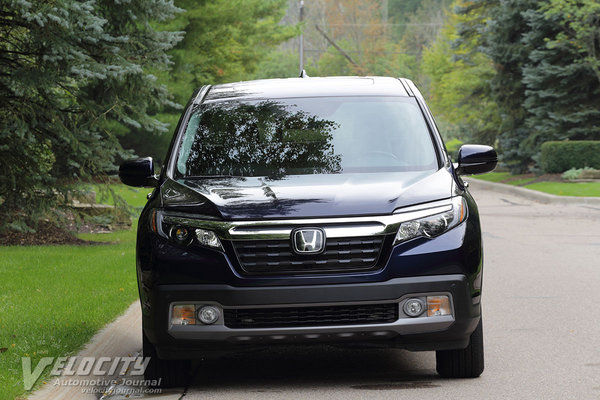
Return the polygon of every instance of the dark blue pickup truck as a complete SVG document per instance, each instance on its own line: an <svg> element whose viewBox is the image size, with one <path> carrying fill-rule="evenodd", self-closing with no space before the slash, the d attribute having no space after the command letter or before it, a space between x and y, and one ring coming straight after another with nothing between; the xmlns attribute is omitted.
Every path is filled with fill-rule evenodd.
<svg viewBox="0 0 600 400"><path fill-rule="evenodd" d="M442 377L478 377L484 369L481 306L483 259L480 224L477 207L459 175L489 172L496 166L496 153L490 146L466 145L459 150L457 165L450 161L431 113L411 80L380 77L301 78L242 82L201 87L193 96L181 117L160 175L155 175L151 157L127 161L120 167L120 179L128 185L155 187L139 220L137 240L137 273L143 318L143 353L151 357L145 379L161 379L164 386L181 385L187 373L189 360L216 353L280 345L361 344L437 352L437 370Z"/></svg>

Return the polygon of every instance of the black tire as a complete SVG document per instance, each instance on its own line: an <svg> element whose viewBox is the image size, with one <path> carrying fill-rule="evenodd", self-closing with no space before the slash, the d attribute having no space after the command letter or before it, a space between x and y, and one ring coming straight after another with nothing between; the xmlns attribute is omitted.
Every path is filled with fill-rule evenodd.
<svg viewBox="0 0 600 400"><path fill-rule="evenodd" d="M469 344L465 349L436 351L436 368L439 375L444 378L475 378L480 376L484 369L484 352L483 337L482 318L471 335Z"/></svg>
<svg viewBox="0 0 600 400"><path fill-rule="evenodd" d="M151 357L144 374L144 379L158 382L157 387L165 388L178 387L183 387L187 385L191 377L191 362L188 360L165 360L159 358L154 346L143 333L143 357Z"/></svg>

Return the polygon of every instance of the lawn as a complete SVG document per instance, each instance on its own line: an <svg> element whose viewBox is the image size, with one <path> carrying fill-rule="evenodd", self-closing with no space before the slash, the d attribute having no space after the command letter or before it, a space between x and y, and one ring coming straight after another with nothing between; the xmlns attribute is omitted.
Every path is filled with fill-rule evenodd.
<svg viewBox="0 0 600 400"><path fill-rule="evenodd" d="M83 239L112 243L83 246L12 246L0 248L0 355L0 400L13 399L25 394L22 378L21 357L32 356L32 369L41 357L55 357L75 354L97 331L124 311L137 297L135 270L135 222L132 230L101 234L80 234ZM121 185L114 185L116 191L135 207L143 206L148 190L141 189L136 191Z"/></svg>
<svg viewBox="0 0 600 400"><path fill-rule="evenodd" d="M485 174L471 176L474 178L487 181L499 183L512 177L512 175L508 172L493 172Z"/></svg>
<svg viewBox="0 0 600 400"><path fill-rule="evenodd" d="M487 181L512 185L556 195L565 196L588 197L600 197L600 182L557 182L551 181L533 182L537 180L529 175L513 175L508 172L494 172L472 177Z"/></svg>
<svg viewBox="0 0 600 400"><path fill-rule="evenodd" d="M551 194L566 196L589 197L600 197L600 182L575 182L571 183L553 182L538 182L524 186L527 188Z"/></svg>
<svg viewBox="0 0 600 400"><path fill-rule="evenodd" d="M135 188L119 184L115 184L108 187L105 185L93 185L88 187L97 192L96 199L98 203L109 204L114 204L113 197L111 191L113 191L130 205L140 209L146 204L146 195L153 190L148 188Z"/></svg>

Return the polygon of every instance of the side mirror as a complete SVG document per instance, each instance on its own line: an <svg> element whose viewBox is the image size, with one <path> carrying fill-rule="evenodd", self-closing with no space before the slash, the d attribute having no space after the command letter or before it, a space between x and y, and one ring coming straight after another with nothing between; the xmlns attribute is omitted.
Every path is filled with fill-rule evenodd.
<svg viewBox="0 0 600 400"><path fill-rule="evenodd" d="M479 145L464 145L459 149L458 156L458 165L456 169L456 172L461 175L481 174L493 171L497 164L497 153L491 146Z"/></svg>
<svg viewBox="0 0 600 400"><path fill-rule="evenodd" d="M140 158L126 161L121 164L119 170L119 177L122 182L127 185L137 187L157 187L158 179L154 172L154 165L153 160L150 156L145 158Z"/></svg>

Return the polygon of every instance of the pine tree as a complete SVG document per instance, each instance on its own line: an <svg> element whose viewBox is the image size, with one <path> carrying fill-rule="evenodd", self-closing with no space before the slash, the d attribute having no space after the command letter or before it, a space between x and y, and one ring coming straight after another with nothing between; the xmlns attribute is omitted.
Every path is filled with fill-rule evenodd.
<svg viewBox="0 0 600 400"><path fill-rule="evenodd" d="M497 106L491 95L489 82L496 75L491 59L480 50L478 41L480 37L479 29L487 9L483 5L464 0L455 0L443 30L434 44L425 51L423 59L423 68L430 81L429 103L437 117L446 138L458 138L463 141L494 145L496 141L500 119Z"/></svg>
<svg viewBox="0 0 600 400"><path fill-rule="evenodd" d="M287 4L285 0L218 0L212 1L178 0L176 4L187 11L172 22L187 33L185 37L172 51L174 63L172 74L168 79L168 84L175 92L177 101L184 104L195 89L204 84L213 84L248 79L254 72L258 64L274 46L298 33L297 27L279 24L285 14Z"/></svg>
<svg viewBox="0 0 600 400"><path fill-rule="evenodd" d="M553 140L588 140L600 138L600 81L594 66L594 60L600 61L599 55L593 56L587 48L582 48L578 42L568 37L564 21L570 19L570 15L577 13L577 5L575 9L563 7L550 9L544 4L539 8L526 11L524 15L530 30L523 37L523 42L534 48L529 55L529 61L523 68L523 82L526 88L524 105L528 112L527 123L529 135L522 145L535 159L543 142ZM596 29L600 29L600 18L595 21L591 18L590 22L596 24ZM600 7L596 7L598 17L600 17Z"/></svg>
<svg viewBox="0 0 600 400"><path fill-rule="evenodd" d="M530 132L526 125L527 112L523 105L525 101L525 86L522 80L522 70L527 61L532 48L532 43L523 43L522 38L530 29L525 20L523 12L538 7L538 0L501 0L491 2L489 17L482 31L482 49L494 62L496 69L496 74L491 82L492 96L498 105L502 122L499 127L499 147L502 161L514 172L522 172L526 170L531 161L532 152L522 144Z"/></svg>
<svg viewBox="0 0 600 400"><path fill-rule="evenodd" d="M287 6L286 0L214 0L210 1L186 0L176 0L174 4L185 11L161 26L166 30L185 31L185 38L167 53L172 57L172 68L168 71L155 71L158 81L164 84L174 96L174 103L165 107L156 107L152 110L160 120L169 126L169 131L164 134L150 134L144 129L127 129L121 126L118 129L124 133L120 140L125 148L132 148L141 155L156 157L160 163L164 156L181 112L182 105L186 104L195 89L203 85L252 79L259 64L276 45L299 33L298 26L280 24Z"/></svg>
<svg viewBox="0 0 600 400"><path fill-rule="evenodd" d="M157 31L152 24L170 19L180 11L170 0L130 0L126 1L104 0L63 0L43 1L3 0L0 4L0 171L0 199L4 225L20 216L26 220L35 219L36 211L42 211L57 202L56 192L64 189L67 183L114 169L115 156L124 152L110 126L116 123L127 127L142 128L151 133L165 130L164 124L148 115L148 108L170 103L167 91L147 69L150 65L155 69L168 69L169 58L166 52L182 38L181 32Z"/></svg>
<svg viewBox="0 0 600 400"><path fill-rule="evenodd" d="M499 141L502 160L514 172L523 172L533 166L543 142L551 140L599 138L600 132L600 73L600 7L596 0L474 0L475 4L482 4L489 8L488 18L479 24L481 49L494 61L496 73L491 82L492 96L499 108L502 119L499 136Z"/></svg>

